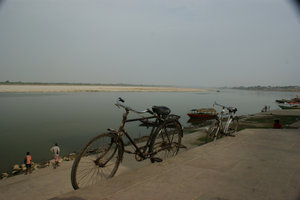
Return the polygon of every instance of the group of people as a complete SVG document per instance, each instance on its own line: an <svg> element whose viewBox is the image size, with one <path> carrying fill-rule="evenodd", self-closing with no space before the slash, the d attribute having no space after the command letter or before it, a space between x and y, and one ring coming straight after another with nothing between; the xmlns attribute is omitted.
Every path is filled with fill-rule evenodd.
<svg viewBox="0 0 300 200"><path fill-rule="evenodd" d="M55 143L55 145L50 148L50 150L53 154L54 158L54 162L55 160L53 167L55 170L59 165L59 159L60 149L57 143ZM27 151L24 161L24 163L26 167L25 175L29 173L31 173L32 169L31 171L32 163L32 158L29 151L28 153Z"/></svg>
<svg viewBox="0 0 300 200"><path fill-rule="evenodd" d="M265 105L262 109L261 112L266 112L270 111L270 106Z"/></svg>

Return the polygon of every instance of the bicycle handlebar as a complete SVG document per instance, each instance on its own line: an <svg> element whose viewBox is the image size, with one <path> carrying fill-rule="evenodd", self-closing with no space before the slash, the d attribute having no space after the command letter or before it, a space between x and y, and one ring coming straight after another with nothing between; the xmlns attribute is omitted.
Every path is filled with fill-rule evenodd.
<svg viewBox="0 0 300 200"><path fill-rule="evenodd" d="M135 110L128 106L123 103L125 103L125 99L124 101L121 97L119 97L115 104L116 106L120 108L121 107L125 109L127 111L132 111L138 114L140 114L149 113L153 115L154 113L149 109L147 109L143 111L139 111Z"/></svg>
<svg viewBox="0 0 300 200"><path fill-rule="evenodd" d="M233 107L229 107L219 104L216 102L214 102L213 106L216 105L222 107L224 109L225 108L230 112L235 112L233 113L237 112L237 108Z"/></svg>

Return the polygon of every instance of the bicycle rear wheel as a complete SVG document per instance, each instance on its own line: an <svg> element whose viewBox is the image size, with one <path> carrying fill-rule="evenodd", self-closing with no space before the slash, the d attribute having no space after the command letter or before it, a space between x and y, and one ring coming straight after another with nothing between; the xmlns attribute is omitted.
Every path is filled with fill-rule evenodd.
<svg viewBox="0 0 300 200"><path fill-rule="evenodd" d="M75 190L81 188L98 183L99 181L107 179L113 177L117 170L120 163L122 159L123 153L123 144L121 140L117 138L116 134L110 133L105 133L97 136L92 139L80 152L77 156L73 164L71 172L71 179L72 185Z"/></svg>
<svg viewBox="0 0 300 200"><path fill-rule="evenodd" d="M239 123L238 120L237 116L236 118L235 116L230 123L228 127L227 134L228 135L233 135L237 132Z"/></svg>
<svg viewBox="0 0 300 200"><path fill-rule="evenodd" d="M161 126L155 133L151 139L149 151L151 155L151 162L154 162L158 160L156 159L162 160L166 159L166 158L175 156L178 152L181 145L181 138L183 134L181 124L177 121L167 122L164 126Z"/></svg>

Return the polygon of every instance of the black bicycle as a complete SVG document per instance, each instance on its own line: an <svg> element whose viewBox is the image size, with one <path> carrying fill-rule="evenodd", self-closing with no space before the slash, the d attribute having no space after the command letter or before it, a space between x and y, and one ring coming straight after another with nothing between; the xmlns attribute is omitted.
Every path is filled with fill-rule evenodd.
<svg viewBox="0 0 300 200"><path fill-rule="evenodd" d="M181 139L183 135L182 127L179 121L179 116L172 114L170 114L171 110L164 106L153 106L152 110L148 109L144 111L137 111L124 104L125 102L121 97L117 101L116 106L125 110L121 124L118 130L108 129L108 132L100 134L92 139L80 152L76 157L72 167L71 176L72 185L74 189L78 189L95 184L104 179L108 179L114 176L122 159L124 153L134 154L137 161L141 161L149 158L152 162L160 162L169 157L175 156L183 145L181 145ZM139 121L143 124L151 127L150 135L142 141L136 142L131 138L125 129L125 123ZM129 142L133 147L133 150L128 150L122 139L124 135L128 138ZM142 115L142 117L133 119L127 119L128 115L130 111ZM145 117L143 114L148 114L151 116Z"/></svg>

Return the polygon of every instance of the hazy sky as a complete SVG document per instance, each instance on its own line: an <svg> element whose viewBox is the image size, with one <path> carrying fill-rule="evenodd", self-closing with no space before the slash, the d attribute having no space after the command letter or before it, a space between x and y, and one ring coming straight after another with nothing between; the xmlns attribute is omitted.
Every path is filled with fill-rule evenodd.
<svg viewBox="0 0 300 200"><path fill-rule="evenodd" d="M0 81L51 82L121 83L190 86L197 86L202 87L215 86L290 85L300 85L300 18L292 4L286 0L4 0L0 1Z"/></svg>

